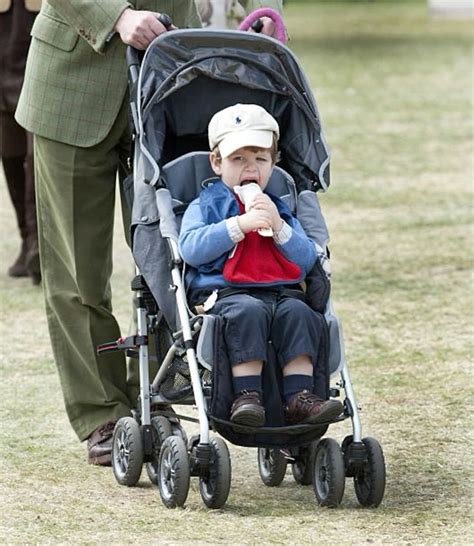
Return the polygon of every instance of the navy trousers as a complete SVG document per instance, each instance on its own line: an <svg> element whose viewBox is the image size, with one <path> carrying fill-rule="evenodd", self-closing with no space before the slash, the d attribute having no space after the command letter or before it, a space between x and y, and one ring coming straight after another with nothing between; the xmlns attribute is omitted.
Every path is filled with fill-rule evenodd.
<svg viewBox="0 0 474 546"><path fill-rule="evenodd" d="M249 293L239 293L220 298L210 312L222 316L224 320L223 333L228 356L231 365L236 365L246 361L257 360L267 361L268 343L272 344L279 364L282 368L291 360L301 355L308 355L315 365L322 336L321 317L300 299L261 289L253 290Z"/></svg>

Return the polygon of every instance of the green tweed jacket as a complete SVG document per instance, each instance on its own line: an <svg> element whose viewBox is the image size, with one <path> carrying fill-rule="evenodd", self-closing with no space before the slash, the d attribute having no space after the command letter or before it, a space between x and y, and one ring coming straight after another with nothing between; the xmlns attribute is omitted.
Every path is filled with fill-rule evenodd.
<svg viewBox="0 0 474 546"><path fill-rule="evenodd" d="M16 113L17 122L29 131L46 138L81 147L90 147L102 141L110 130L117 116L127 90L127 79L125 57L126 47L117 34L112 34L115 22L126 7L168 13L179 28L200 27L201 23L193 0L45 0L32 29L32 39L25 74L25 78ZM282 0L239 0L247 12L263 6L273 7L282 13Z"/></svg>

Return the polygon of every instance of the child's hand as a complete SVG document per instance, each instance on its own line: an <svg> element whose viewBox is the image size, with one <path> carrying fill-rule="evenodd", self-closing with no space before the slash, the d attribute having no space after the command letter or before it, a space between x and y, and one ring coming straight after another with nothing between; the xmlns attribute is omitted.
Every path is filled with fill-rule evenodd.
<svg viewBox="0 0 474 546"><path fill-rule="evenodd" d="M250 205L252 210L257 210L266 211L268 214L271 222L269 226L275 231L279 231L281 229L283 221L279 214L277 207L271 199L267 194L262 193L256 195L252 201Z"/></svg>
<svg viewBox="0 0 474 546"><path fill-rule="evenodd" d="M261 209L253 208L242 215L238 216L238 223L241 230L245 234L261 229L265 229L271 227L271 217L267 210Z"/></svg>

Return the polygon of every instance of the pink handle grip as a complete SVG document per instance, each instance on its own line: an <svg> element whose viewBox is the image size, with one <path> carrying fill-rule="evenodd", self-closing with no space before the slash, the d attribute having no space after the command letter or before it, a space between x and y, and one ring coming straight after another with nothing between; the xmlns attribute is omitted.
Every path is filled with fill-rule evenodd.
<svg viewBox="0 0 474 546"><path fill-rule="evenodd" d="M284 24L282 18L278 12L270 8L260 8L250 13L242 22L239 27L239 30L247 31L251 27L254 22L262 17L268 17L274 21L275 27L275 37L282 43L286 44L287 40L287 36Z"/></svg>

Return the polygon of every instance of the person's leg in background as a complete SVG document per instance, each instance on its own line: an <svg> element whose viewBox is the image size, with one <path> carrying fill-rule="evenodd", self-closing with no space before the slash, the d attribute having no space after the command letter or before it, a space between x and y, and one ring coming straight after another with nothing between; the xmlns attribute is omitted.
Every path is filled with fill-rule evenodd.
<svg viewBox="0 0 474 546"><path fill-rule="evenodd" d="M19 255L14 262L7 270L10 277L24 277L31 276L34 284L38 284L41 278L40 276L37 237L36 230L36 220L34 190L34 182L32 157L28 149L28 143L32 137L23 128L18 125L13 116L13 112L4 111L0 113L0 154L2 161L8 189L15 212L21 240L21 247Z"/></svg>
<svg viewBox="0 0 474 546"><path fill-rule="evenodd" d="M35 172L37 184L38 229L47 317L53 351L60 378L67 414L72 426L80 440L89 439L89 462L97 464L110 464L110 438L113 426L106 426L131 412L127 395L125 357L122 352L107 353L100 356L96 354L97 345L120 338L120 329L112 313L110 279L112 271L112 248L116 179L119 160L119 142L127 130L126 108L104 141L90 148L80 148L35 136Z"/></svg>
<svg viewBox="0 0 474 546"><path fill-rule="evenodd" d="M40 284L40 275L36 227L32 149L28 144L32 142L32 136L15 122L14 115L23 81L26 60L30 39L30 32L40 5L35 6L30 2L27 8L24 2L7 2L0 13L0 49L1 53L0 72L0 151L8 189L15 212L21 239L21 249L18 257L8 269L8 274L13 277L25 277L30 276L34 284Z"/></svg>
<svg viewBox="0 0 474 546"><path fill-rule="evenodd" d="M26 261L26 267L28 274L35 285L41 283L41 275L38 242L36 206L34 172L34 166L33 135L26 131L27 145L27 150L24 167L25 171L25 220L27 236L26 243L27 248Z"/></svg>

